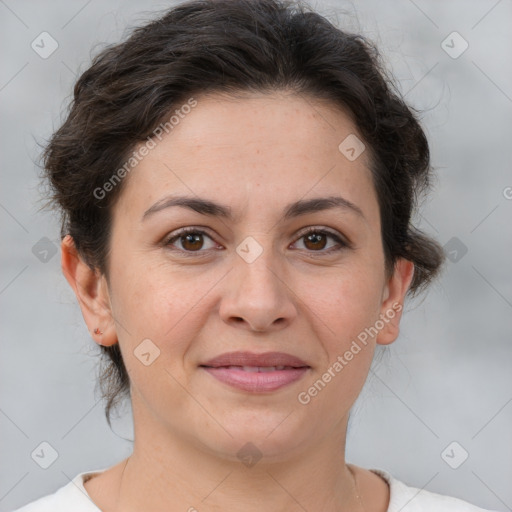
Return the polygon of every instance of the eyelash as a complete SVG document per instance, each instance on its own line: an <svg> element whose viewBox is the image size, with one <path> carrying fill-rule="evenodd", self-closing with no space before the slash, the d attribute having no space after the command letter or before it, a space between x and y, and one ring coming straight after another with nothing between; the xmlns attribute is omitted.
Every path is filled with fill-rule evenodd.
<svg viewBox="0 0 512 512"><path fill-rule="evenodd" d="M331 254L346 249L352 248L352 245L333 232L320 228L315 228L313 227L304 232L303 231L297 239L297 241L311 234L318 234L327 236L333 239L338 245L338 247L332 247L327 250L313 251L314 250L308 251L313 255L322 255ZM209 251L209 250L188 251L183 249L171 248L171 245L176 241L189 234L196 234L204 236L204 235L213 240L211 236L205 231L201 229L193 227L187 227L180 230L165 240L163 245L171 250L180 252L187 256L196 256Z"/></svg>

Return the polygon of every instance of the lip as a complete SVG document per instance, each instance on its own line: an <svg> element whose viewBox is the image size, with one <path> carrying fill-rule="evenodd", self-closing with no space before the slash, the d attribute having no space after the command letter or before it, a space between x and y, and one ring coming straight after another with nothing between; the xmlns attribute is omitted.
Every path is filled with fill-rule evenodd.
<svg viewBox="0 0 512 512"><path fill-rule="evenodd" d="M290 384L302 378L311 367L302 360L292 355L280 352L270 352L259 354L248 352L233 352L220 355L199 366L216 379L235 388L250 392L265 392L274 391ZM262 370L261 367L286 367L281 369Z"/></svg>
<svg viewBox="0 0 512 512"><path fill-rule="evenodd" d="M246 366L261 367L284 366L290 366L295 368L308 367L310 366L298 357L282 352L268 352L259 354L245 351L236 351L222 354L200 365L216 368L230 366Z"/></svg>

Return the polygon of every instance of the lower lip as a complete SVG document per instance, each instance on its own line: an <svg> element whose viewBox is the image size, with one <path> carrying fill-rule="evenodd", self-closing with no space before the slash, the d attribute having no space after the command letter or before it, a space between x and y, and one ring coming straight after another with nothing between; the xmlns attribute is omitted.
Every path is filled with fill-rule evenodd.
<svg viewBox="0 0 512 512"><path fill-rule="evenodd" d="M251 392L258 392L273 391L290 384L302 378L309 368L307 367L283 370L276 370L268 372L249 372L247 371L222 367L218 368L206 367L201 367L206 371L220 381L239 389Z"/></svg>

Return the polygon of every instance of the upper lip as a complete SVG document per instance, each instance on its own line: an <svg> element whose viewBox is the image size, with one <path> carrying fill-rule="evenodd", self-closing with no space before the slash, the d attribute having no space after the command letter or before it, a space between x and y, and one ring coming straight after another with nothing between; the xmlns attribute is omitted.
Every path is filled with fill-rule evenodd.
<svg viewBox="0 0 512 512"><path fill-rule="evenodd" d="M222 354L200 365L201 366L215 367L234 366L270 367L279 366L306 367L310 366L298 357L286 353L278 352L269 352L258 354L245 351L236 351Z"/></svg>

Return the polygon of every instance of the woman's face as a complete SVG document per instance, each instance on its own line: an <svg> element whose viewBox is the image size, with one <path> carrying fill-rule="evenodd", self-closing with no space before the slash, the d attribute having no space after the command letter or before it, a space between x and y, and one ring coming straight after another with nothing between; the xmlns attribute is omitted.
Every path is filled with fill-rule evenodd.
<svg viewBox="0 0 512 512"><path fill-rule="evenodd" d="M412 265L404 267L390 281L385 274L378 203L368 167L367 152L357 142L357 128L341 110L309 98L277 93L234 99L216 95L195 98L198 104L173 127L126 177L125 187L113 212L108 299L114 328L130 378L136 431L156 436L162 434L219 455L232 458L249 441L266 456L275 457L306 450L327 436L343 438L348 414L366 379L376 343L389 343L396 337L400 303L410 281ZM239 351L255 353L281 352L303 360L307 369L284 369L262 374L237 368L209 370L203 366L218 355ZM182 207L165 203L180 196ZM218 206L197 208L201 200ZM178 236L183 228L193 228L191 233ZM237 386L221 378L246 383ZM197 202L188 208L185 199Z"/></svg>

